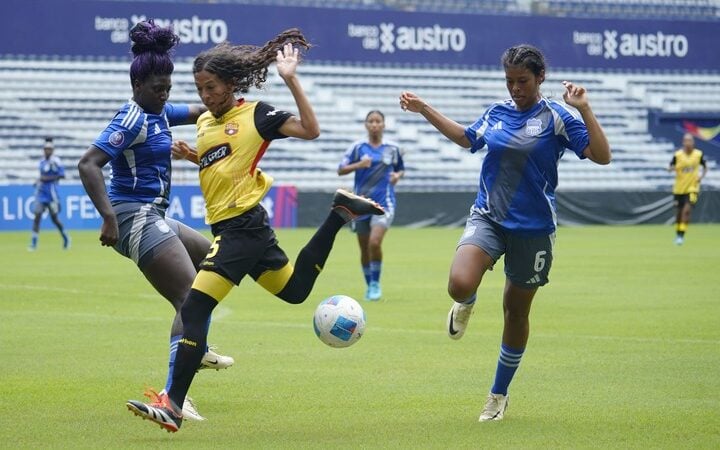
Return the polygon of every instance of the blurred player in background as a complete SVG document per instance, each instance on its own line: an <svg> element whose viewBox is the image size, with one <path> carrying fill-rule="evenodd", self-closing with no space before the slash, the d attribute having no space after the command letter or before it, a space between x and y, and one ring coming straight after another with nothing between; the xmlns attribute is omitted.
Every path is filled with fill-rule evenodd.
<svg viewBox="0 0 720 450"><path fill-rule="evenodd" d="M29 252L37 249L40 225L43 213L47 210L49 213L52 221L61 233L63 244L63 249L69 249L71 242L70 238L65 229L58 216L61 209L60 199L58 194L57 187L59 180L65 177L64 167L60 159L54 155L54 142L52 137L47 137L43 146L44 157L39 163L40 178L35 182L34 207L34 218L32 228L31 242L28 248Z"/></svg>
<svg viewBox="0 0 720 450"><path fill-rule="evenodd" d="M563 82L565 103L577 109L571 110L563 103L543 97L539 89L546 76L545 56L535 47L523 44L508 49L502 56L506 86L512 99L492 104L474 124L466 127L448 118L412 92L403 92L400 97L401 109L420 114L450 140L474 153L487 146L480 174L479 191L458 246L450 269L448 292L455 302L448 315L447 327L450 338L459 339L465 332L476 298L477 290L485 273L504 255L506 281L503 296L504 324L501 347L494 381L479 420L502 420L508 404L508 387L520 362L528 341L530 307L538 287L546 284L552 261L556 226L555 189L558 182L558 161L567 148L581 159L589 159L598 164L609 164L611 153L606 137L591 108L585 88L567 81Z"/></svg>
<svg viewBox="0 0 720 450"><path fill-rule="evenodd" d="M368 139L355 142L348 148L338 168L338 175L344 175L355 172L354 189L355 194L367 197L375 201L384 208L385 214L381 216L376 215L359 217L352 222L352 229L357 234L361 257L361 264L367 287L365 300L378 301L382 295L380 280L383 259L382 242L394 219L396 204L394 185L404 176L404 163L398 144L384 140L385 118L382 112L374 110L366 114L365 125L368 135Z"/></svg>
<svg viewBox="0 0 720 450"><path fill-rule="evenodd" d="M103 246L112 246L120 254L132 260L151 284L176 309L170 332L170 362L165 390L170 389L177 346L183 332L180 309L196 275L198 266L210 246L209 240L197 231L175 220L165 217L171 182L171 154L172 136L168 126L194 124L206 108L202 105L172 104L168 102L174 65L169 54L180 40L171 28L162 28L150 21L139 23L130 30L134 58L130 68L130 79L133 91L133 98L118 111L113 119L81 159L78 166L82 183L102 218L100 241ZM235 362L232 358L220 355L207 348L203 348L204 356L195 368L227 368ZM202 420L189 398L183 406L187 418ZM110 162L112 170L111 183L106 191L102 168ZM157 397L158 393L148 392L147 396ZM205 327L209 327L209 316Z"/></svg>
<svg viewBox="0 0 720 450"><path fill-rule="evenodd" d="M687 132L683 137L682 148L675 152L667 170L675 173L675 181L673 187L674 202L676 210L676 233L675 244L681 246L684 242L684 237L690 222L692 207L696 204L699 195L701 179L707 174L707 165L701 150L695 148L694 136Z"/></svg>
<svg viewBox="0 0 720 450"><path fill-rule="evenodd" d="M183 416L180 407L192 382L207 340L207 322L214 308L247 274L269 292L288 303L299 304L307 298L331 251L336 234L350 220L364 214L384 214L382 208L369 200L341 190L336 191L330 213L297 257L294 268L280 246L261 201L271 186L273 179L261 171L257 166L272 140L290 137L311 140L319 136L320 129L315 114L296 73L299 62L299 47L309 48L305 38L296 28L281 33L263 46L220 44L201 54L194 60L193 71L198 94L209 111L199 118L197 124L197 151L181 140L172 147L175 157L189 159L199 165L200 184L206 203L206 219L215 238L181 310L184 332L178 346L172 385L167 395L149 404L131 400L127 402L128 409L138 415L159 424L168 431L176 432L182 424ZM275 109L267 103L236 98L236 93L247 93L250 87L261 88L266 80L269 65L277 62L277 70L295 100L299 115Z"/></svg>

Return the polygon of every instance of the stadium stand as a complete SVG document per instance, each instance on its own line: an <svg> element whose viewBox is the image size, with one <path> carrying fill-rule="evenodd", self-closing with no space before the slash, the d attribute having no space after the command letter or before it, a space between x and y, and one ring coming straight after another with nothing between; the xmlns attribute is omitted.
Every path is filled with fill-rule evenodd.
<svg viewBox="0 0 720 450"><path fill-rule="evenodd" d="M344 151L353 141L363 137L363 118L369 109L380 109L386 114L387 138L399 142L406 153L407 175L399 189L407 191L474 191L482 158L468 153L443 138L418 116L400 111L397 98L402 89L414 90L446 114L463 124L471 124L489 104L505 97L503 74L498 70L453 70L452 75L441 69L402 68L310 63L302 66L302 80L315 107L322 129L321 137L317 141L280 140L273 143L262 162L262 168L282 183L291 183L306 191L327 191L350 182L350 178L338 178L336 168ZM32 183L36 176L36 166L43 136L55 136L56 152L66 163L69 180L79 181L74 164L116 111L131 96L126 61L65 60L26 57L0 59L0 156L4 160L0 172L0 184ZM560 162L560 189L644 190L667 189L671 180L665 170L677 143L652 139L647 126L648 107L676 112L706 110L717 110L720 103L720 81L714 75L608 74L565 71L554 73L545 83L544 95L557 98L561 95L560 80L570 79L588 86L596 113L606 131L614 152L614 163L608 166L585 164L572 155L566 155ZM176 66L171 101L198 103L189 61L180 61ZM278 77L271 75L262 93L262 99L281 109L294 110L292 98ZM196 183L196 168L183 160L176 165L172 178L177 184ZM194 141L194 127L176 127L175 138ZM704 185L720 187L720 173L712 169Z"/></svg>

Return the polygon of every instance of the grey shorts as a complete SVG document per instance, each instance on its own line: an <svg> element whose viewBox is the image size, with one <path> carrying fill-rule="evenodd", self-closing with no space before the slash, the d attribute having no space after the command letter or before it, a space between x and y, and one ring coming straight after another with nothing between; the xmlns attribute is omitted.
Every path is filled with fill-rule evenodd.
<svg viewBox="0 0 720 450"><path fill-rule="evenodd" d="M359 220L353 220L350 225L353 232L362 235L369 234L372 227L379 226L389 229L394 219L394 211L386 211L384 215L375 215L367 216Z"/></svg>
<svg viewBox="0 0 720 450"><path fill-rule="evenodd" d="M117 217L119 229L119 238L117 243L114 247L117 252L133 260L140 269L152 258L154 249L163 242L178 235L178 222L165 217L165 211L156 205L144 203L120 203L112 206Z"/></svg>
<svg viewBox="0 0 720 450"><path fill-rule="evenodd" d="M34 205L34 211L35 215L42 214L47 210L53 215L57 215L61 210L59 201L44 202L40 202L36 201Z"/></svg>
<svg viewBox="0 0 720 450"><path fill-rule="evenodd" d="M553 247L555 239L555 233L544 236L528 237L520 236L508 232L473 208L470 216L467 220L463 234L459 241L458 246L467 245L474 245L485 251L494 261L498 261L501 256L505 254L504 265L504 270L507 277L515 286L526 288L533 288L545 285L549 281L548 277L553 259Z"/></svg>

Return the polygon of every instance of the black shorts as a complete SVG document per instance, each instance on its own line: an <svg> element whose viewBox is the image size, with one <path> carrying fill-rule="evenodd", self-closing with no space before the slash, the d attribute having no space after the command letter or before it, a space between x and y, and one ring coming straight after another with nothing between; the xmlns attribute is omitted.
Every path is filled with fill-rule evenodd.
<svg viewBox="0 0 720 450"><path fill-rule="evenodd" d="M674 198L676 206L683 207L688 202L691 206L696 204L698 199L698 193L689 193L687 194L674 194Z"/></svg>
<svg viewBox="0 0 720 450"><path fill-rule="evenodd" d="M206 257L200 264L201 269L215 272L238 285L245 275L249 274L255 280L267 270L279 270L290 262L284 251L280 248L274 231L270 225L266 210L259 204L242 215L213 224L211 228L214 239Z"/></svg>

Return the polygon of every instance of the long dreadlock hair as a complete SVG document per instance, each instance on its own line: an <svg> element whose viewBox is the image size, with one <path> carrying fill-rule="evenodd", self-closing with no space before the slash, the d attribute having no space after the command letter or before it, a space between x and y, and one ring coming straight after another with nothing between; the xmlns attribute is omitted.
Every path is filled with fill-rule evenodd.
<svg viewBox="0 0 720 450"><path fill-rule="evenodd" d="M267 79L268 68L276 59L277 51L282 49L286 43L290 43L304 51L311 47L300 30L295 27L282 32L260 47L252 45L233 45L228 42L221 43L210 49L201 53L195 58L193 66L193 74L204 70L215 75L224 82L233 85L233 93L247 93L251 86L260 89Z"/></svg>

